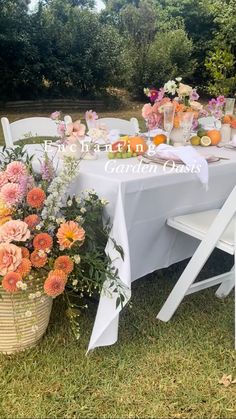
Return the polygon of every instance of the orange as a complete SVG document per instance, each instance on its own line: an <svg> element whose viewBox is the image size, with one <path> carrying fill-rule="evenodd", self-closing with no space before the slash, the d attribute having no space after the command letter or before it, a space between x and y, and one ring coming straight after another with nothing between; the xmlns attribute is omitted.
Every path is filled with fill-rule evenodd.
<svg viewBox="0 0 236 419"><path fill-rule="evenodd" d="M230 115L224 115L223 119L223 123L226 124L230 124L232 120L232 116Z"/></svg>
<svg viewBox="0 0 236 419"><path fill-rule="evenodd" d="M220 131L219 131L215 129L211 129L213 130L209 130L206 135L211 139L211 145L213 146L218 144L221 140L221 135Z"/></svg>
<svg viewBox="0 0 236 419"><path fill-rule="evenodd" d="M128 143L128 151L139 154L142 154L148 150L148 147L146 143L142 137L134 136L136 137L130 137Z"/></svg>
<svg viewBox="0 0 236 419"><path fill-rule="evenodd" d="M157 146L161 144L166 142L167 138L166 135L162 134L158 134L160 135L156 135L153 139L153 143Z"/></svg>

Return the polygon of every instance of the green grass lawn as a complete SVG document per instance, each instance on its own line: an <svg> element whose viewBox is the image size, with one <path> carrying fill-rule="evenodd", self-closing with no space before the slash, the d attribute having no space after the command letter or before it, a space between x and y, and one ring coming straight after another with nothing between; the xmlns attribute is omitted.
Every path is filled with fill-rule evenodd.
<svg viewBox="0 0 236 419"><path fill-rule="evenodd" d="M118 343L110 347L100 348L85 356L97 308L97 303L90 301L88 309L81 313L81 340L75 341L71 333L61 300L55 300L52 318L46 335L37 347L29 351L13 356L0 356L0 418L7 418L183 418L236 418L236 384L225 387L218 383L223 374L232 374L236 379L236 353L234 349L234 299L232 294L224 300L217 299L214 295L215 289L207 290L185 298L172 320L166 324L155 319L157 314L186 263L184 262L163 270L159 271L135 282L132 288L132 305L125 308L121 314ZM202 277L220 273L231 268L233 262L232 257L216 250L202 273ZM136 114L133 109L129 116ZM10 121L15 118L10 114Z"/></svg>

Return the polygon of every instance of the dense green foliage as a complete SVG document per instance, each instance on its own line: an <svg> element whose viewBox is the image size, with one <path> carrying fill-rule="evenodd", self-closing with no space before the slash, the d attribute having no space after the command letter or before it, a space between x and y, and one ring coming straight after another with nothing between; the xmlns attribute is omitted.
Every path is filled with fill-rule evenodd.
<svg viewBox="0 0 236 419"><path fill-rule="evenodd" d="M128 89L135 95L140 95L145 85L152 84L158 87L167 79L181 75L186 81L190 81L215 96L221 92L230 95L234 94L236 85L235 68L236 22L234 16L235 0L167 0L105 0L106 7L100 14L94 10L95 0L40 0L38 8L30 13L28 9L29 0L0 0L0 94L2 99L13 98L62 97L66 95L77 97L103 92L109 87L123 87Z"/></svg>

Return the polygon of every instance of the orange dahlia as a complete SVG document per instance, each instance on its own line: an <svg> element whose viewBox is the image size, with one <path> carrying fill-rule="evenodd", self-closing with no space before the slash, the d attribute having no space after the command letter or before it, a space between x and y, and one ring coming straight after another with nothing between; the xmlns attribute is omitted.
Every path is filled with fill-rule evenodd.
<svg viewBox="0 0 236 419"><path fill-rule="evenodd" d="M30 260L27 258L23 258L21 261L21 262L16 271L18 273L22 276L22 278L26 277L30 272L32 266Z"/></svg>
<svg viewBox="0 0 236 419"><path fill-rule="evenodd" d="M83 242L85 238L85 230L77 223L72 221L68 221L68 222L62 224L59 229L57 233L57 236L59 244L64 248L71 248L73 244L77 241Z"/></svg>
<svg viewBox="0 0 236 419"><path fill-rule="evenodd" d="M46 294L50 296L55 298L56 297L64 292L66 280L66 276L64 272L60 270L56 269L58 270L51 271L48 276L44 284L44 290Z"/></svg>
<svg viewBox="0 0 236 419"><path fill-rule="evenodd" d="M38 250L44 250L52 248L53 242L53 240L51 236L47 233L39 233L34 237L33 244L34 248Z"/></svg>
<svg viewBox="0 0 236 419"><path fill-rule="evenodd" d="M21 247L22 258L28 258L29 259L30 254L29 250L25 247Z"/></svg>
<svg viewBox="0 0 236 419"><path fill-rule="evenodd" d="M37 268L44 267L46 264L48 259L46 254L39 254L38 250L36 250L32 252L30 256L30 260L33 266Z"/></svg>
<svg viewBox="0 0 236 419"><path fill-rule="evenodd" d="M43 205L46 198L45 192L40 188L34 188L30 190L27 195L27 204L33 208L41 208Z"/></svg>
<svg viewBox="0 0 236 419"><path fill-rule="evenodd" d="M4 277L2 281L2 285L4 290L8 292L13 293L17 291L18 290L17 286L17 282L20 281L21 281L22 278L20 274L15 272L8 272Z"/></svg>
<svg viewBox="0 0 236 419"><path fill-rule="evenodd" d="M38 215L37 214L34 214L30 215L26 217L25 216L24 222L27 223L28 227L32 230L35 229L36 226L40 223L40 219Z"/></svg>
<svg viewBox="0 0 236 419"><path fill-rule="evenodd" d="M54 264L54 268L57 269L61 270L67 274L70 274L72 271L74 267L74 263L70 257L68 256L60 256L55 260Z"/></svg>

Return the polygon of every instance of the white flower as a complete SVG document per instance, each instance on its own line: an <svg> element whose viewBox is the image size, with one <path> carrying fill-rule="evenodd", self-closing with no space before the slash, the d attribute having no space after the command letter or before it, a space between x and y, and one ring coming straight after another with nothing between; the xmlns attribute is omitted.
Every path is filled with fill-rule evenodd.
<svg viewBox="0 0 236 419"><path fill-rule="evenodd" d="M37 298L41 297L41 294L43 294L39 291L38 290L35 294L36 299Z"/></svg>
<svg viewBox="0 0 236 419"><path fill-rule="evenodd" d="M74 257L73 258L75 263L78 264L80 263L81 259L80 255L74 255Z"/></svg>
<svg viewBox="0 0 236 419"><path fill-rule="evenodd" d="M178 77L175 79L177 82L181 82L182 78L183 77Z"/></svg>
<svg viewBox="0 0 236 419"><path fill-rule="evenodd" d="M30 318L32 316L32 312L29 310L25 312L25 317Z"/></svg>
<svg viewBox="0 0 236 419"><path fill-rule="evenodd" d="M33 332L37 332L39 328L38 325L33 325L31 329L32 331Z"/></svg>
<svg viewBox="0 0 236 419"><path fill-rule="evenodd" d="M164 87L164 91L167 93L174 95L176 93L177 85L175 81L174 80L170 80L166 83L165 83Z"/></svg>
<svg viewBox="0 0 236 419"><path fill-rule="evenodd" d="M72 285L75 286L78 284L78 280L73 280Z"/></svg>
<svg viewBox="0 0 236 419"><path fill-rule="evenodd" d="M65 222L65 218L63 217L59 218L58 219L57 217L56 222L58 225L64 223Z"/></svg>
<svg viewBox="0 0 236 419"><path fill-rule="evenodd" d="M82 214L86 213L86 208L82 207L80 211Z"/></svg>
<svg viewBox="0 0 236 419"><path fill-rule="evenodd" d="M79 204L81 203L81 199L78 195L78 197L76 197L76 203Z"/></svg>
<svg viewBox="0 0 236 419"><path fill-rule="evenodd" d="M37 230L41 230L42 226L39 224L35 227L36 229Z"/></svg>
<svg viewBox="0 0 236 419"><path fill-rule="evenodd" d="M34 300L35 298L35 294L34 293L30 293L28 297L30 300Z"/></svg>
<svg viewBox="0 0 236 419"><path fill-rule="evenodd" d="M82 216L78 216L77 215L76 220L79 224L82 224L83 222L84 221Z"/></svg>
<svg viewBox="0 0 236 419"><path fill-rule="evenodd" d="M72 200L68 200L67 203L68 206L71 207L73 203Z"/></svg>
<svg viewBox="0 0 236 419"><path fill-rule="evenodd" d="M24 292L27 288L27 284L22 281L18 281L16 284L17 288L23 290Z"/></svg>
<svg viewBox="0 0 236 419"><path fill-rule="evenodd" d="M101 204L104 206L108 204L110 204L108 203L110 202L105 199L101 199Z"/></svg>

